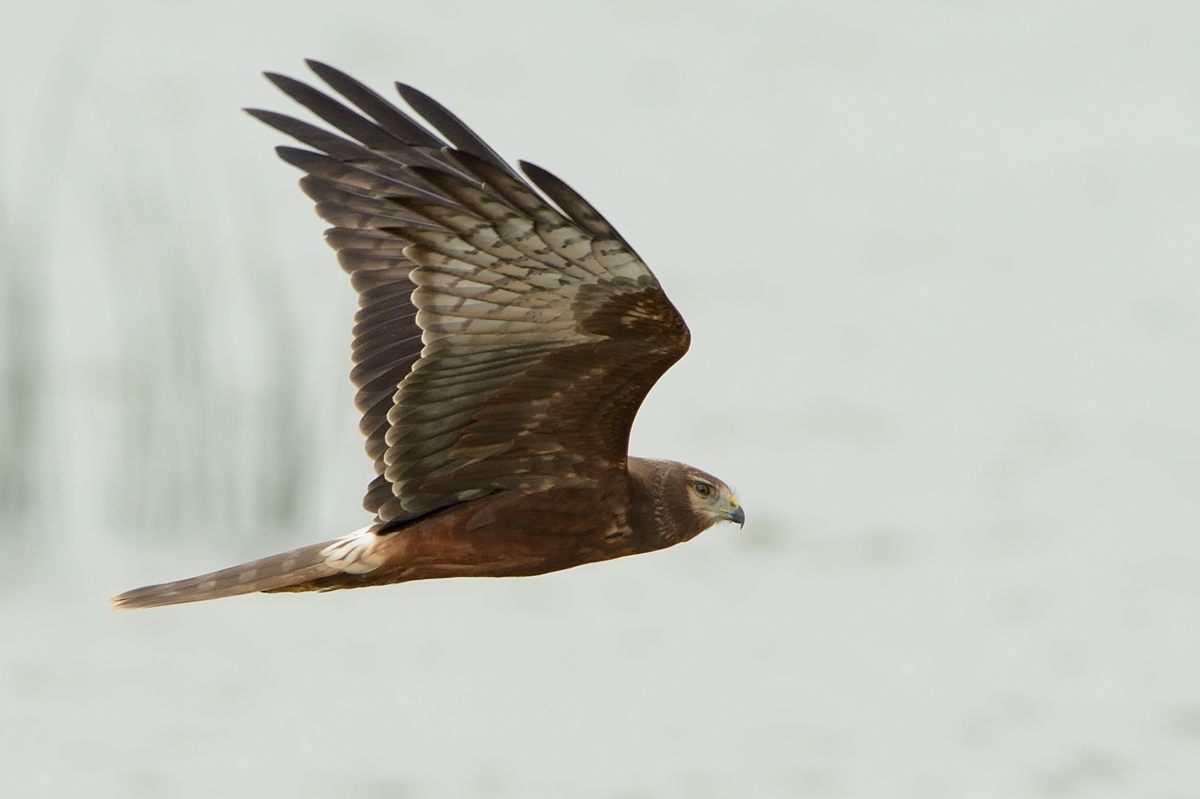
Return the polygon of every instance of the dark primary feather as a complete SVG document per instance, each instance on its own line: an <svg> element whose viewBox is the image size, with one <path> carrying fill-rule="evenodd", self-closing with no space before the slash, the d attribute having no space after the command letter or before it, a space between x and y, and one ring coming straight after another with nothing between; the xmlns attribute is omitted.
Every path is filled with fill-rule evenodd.
<svg viewBox="0 0 1200 799"><path fill-rule="evenodd" d="M406 141L385 130L374 121L366 118L305 83L282 75L266 73L268 79L286 94L335 128L361 144L368 150L384 155L400 163L406 163L409 159L424 162L429 158L419 149L424 142Z"/></svg>
<svg viewBox="0 0 1200 799"><path fill-rule="evenodd" d="M397 90L406 102L462 152L470 153L515 176L512 170L497 153L455 115L435 100L422 92L408 85L396 82Z"/></svg>
<svg viewBox="0 0 1200 799"><path fill-rule="evenodd" d="M578 225L594 237L612 239L620 242L632 252L621 236L602 215L581 196L563 181L545 169L527 161L519 161L520 167L527 176Z"/></svg>
<svg viewBox="0 0 1200 799"><path fill-rule="evenodd" d="M404 112L375 92L347 74L321 62L310 59L305 62L323 81L373 119L383 128L401 140L410 144L440 150L444 143Z"/></svg>
<svg viewBox="0 0 1200 799"><path fill-rule="evenodd" d="M647 267L605 219L574 190L542 168L522 163L523 171L558 207L546 200L455 115L423 93L398 83L400 95L444 140L375 92L333 67L309 61L311 69L349 105L297 80L269 73L273 84L338 131L334 133L275 112L251 110L255 117L313 149L277 148L282 159L307 173L301 184L331 228L325 235L360 296L354 331L352 378L368 451L377 472L363 503L383 522L396 525L458 502L501 491L534 491L590 482L625 469L629 430L639 404L658 377L688 349L689 331Z"/></svg>

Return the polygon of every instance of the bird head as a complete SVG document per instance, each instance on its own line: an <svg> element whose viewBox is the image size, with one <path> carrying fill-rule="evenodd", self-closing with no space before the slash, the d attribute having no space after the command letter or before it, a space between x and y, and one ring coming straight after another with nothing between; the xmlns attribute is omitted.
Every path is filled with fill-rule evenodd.
<svg viewBox="0 0 1200 799"><path fill-rule="evenodd" d="M745 513L737 497L725 482L697 468L675 461L629 457L628 465L635 496L634 504L643 514L645 528L651 530L659 542L655 548L686 541L721 521L730 521L744 526Z"/></svg>
<svg viewBox="0 0 1200 799"><path fill-rule="evenodd" d="M685 483L686 496L694 514L706 523L705 528L722 521L730 521L744 527L745 513L737 497L726 483L711 475L702 471L689 467L683 470L682 478Z"/></svg>

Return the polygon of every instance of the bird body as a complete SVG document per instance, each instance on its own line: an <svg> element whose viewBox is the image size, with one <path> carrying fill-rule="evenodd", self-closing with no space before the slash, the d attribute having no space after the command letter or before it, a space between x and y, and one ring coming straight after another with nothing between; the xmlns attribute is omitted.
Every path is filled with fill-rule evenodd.
<svg viewBox="0 0 1200 799"><path fill-rule="evenodd" d="M309 62L314 72L358 110L288 77L267 75L282 90L346 136L271 112L253 110L249 113L314 149L278 148L283 160L307 172L300 184L332 227L326 234L361 301L354 331L352 382L376 476L363 501L376 520L356 533L194 578L128 591L112 600L118 608L150 607L255 592L328 590L452 576L527 576L654 550L690 539L719 520L744 521L744 513L727 485L706 473L678 462L629 458L627 448L633 417L652 384L689 349L690 332L648 268L606 220L562 181L535 165L521 163L526 176L558 207L553 206L448 110L414 89L399 85L400 94L445 140L354 79L324 64Z"/></svg>
<svg viewBox="0 0 1200 799"><path fill-rule="evenodd" d="M693 538L714 523L713 517L690 499L687 492L666 492L663 486L679 486L685 473L694 481L720 481L681 463L630 458L629 479L625 486L559 488L533 494L510 492L490 501L461 503L384 533L375 524L341 538L315 544L193 578L132 590L113 599L120 608L152 607L257 592L323 591L447 577L481 576L492 577L533 576L589 563L658 550ZM744 517L735 503L727 518L740 522ZM596 516L594 507L610 508L610 515Z"/></svg>

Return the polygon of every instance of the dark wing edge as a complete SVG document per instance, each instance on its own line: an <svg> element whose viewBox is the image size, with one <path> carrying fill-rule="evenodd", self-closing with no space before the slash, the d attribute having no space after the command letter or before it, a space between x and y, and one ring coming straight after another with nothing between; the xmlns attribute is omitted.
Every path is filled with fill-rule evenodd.
<svg viewBox="0 0 1200 799"><path fill-rule="evenodd" d="M541 167L520 161L521 170L557 207L551 205L461 120L427 95L398 83L399 94L444 140L386 99L339 70L311 59L307 65L349 105L288 76L266 73L270 81L338 133L274 112L247 108L249 114L312 149L277 147L281 159L306 173L300 184L331 228L325 234L360 298L353 333L351 378L375 475L363 505L385 523L403 522L456 503L503 490L537 490L624 467L629 430L640 403L659 376L686 352L691 334L649 270L602 215L561 180Z"/></svg>

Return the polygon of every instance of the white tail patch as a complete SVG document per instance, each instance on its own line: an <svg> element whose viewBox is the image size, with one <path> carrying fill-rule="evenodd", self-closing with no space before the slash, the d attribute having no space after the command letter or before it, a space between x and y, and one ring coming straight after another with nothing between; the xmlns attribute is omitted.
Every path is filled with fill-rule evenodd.
<svg viewBox="0 0 1200 799"><path fill-rule="evenodd" d="M342 572L353 574L362 574L370 572L382 565L385 559L384 553L376 547L380 539L373 527L369 526L356 532L340 537L323 549L320 554L325 560L325 564Z"/></svg>

